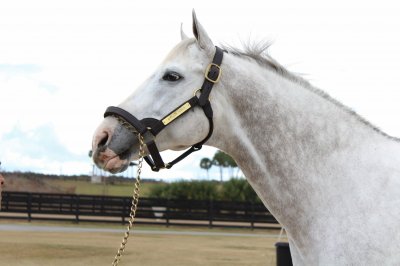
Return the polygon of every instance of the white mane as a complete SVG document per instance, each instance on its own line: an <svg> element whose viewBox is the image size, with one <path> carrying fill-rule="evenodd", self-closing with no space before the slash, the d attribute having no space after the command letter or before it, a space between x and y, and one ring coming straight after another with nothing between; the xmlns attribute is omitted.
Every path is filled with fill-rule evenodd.
<svg viewBox="0 0 400 266"><path fill-rule="evenodd" d="M237 56L251 59L255 61L259 64L269 69L274 71L283 77L299 84L306 89L307 89L329 101L339 107L345 110L350 114L355 117L364 124L384 136L388 138L396 141L400 141L400 138L395 137L389 135L360 115L352 109L332 97L327 93L320 89L315 87L307 80L303 78L299 75L292 72L288 70L273 58L268 52L268 50L272 43L263 41L265 42L249 42L245 44L243 49L241 49L227 45L224 45L223 48L228 52Z"/></svg>

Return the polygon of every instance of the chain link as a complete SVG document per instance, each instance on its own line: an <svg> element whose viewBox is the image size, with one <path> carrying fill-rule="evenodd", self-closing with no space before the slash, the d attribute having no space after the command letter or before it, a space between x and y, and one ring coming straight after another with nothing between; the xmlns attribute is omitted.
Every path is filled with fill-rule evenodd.
<svg viewBox="0 0 400 266"><path fill-rule="evenodd" d="M120 246L118 250L112 263L112 266L116 266L118 265L125 250L126 245L129 237L130 236L130 232L134 225L135 218L138 205L139 201L140 185L140 178L142 170L142 166L144 154L144 141L143 136L136 131L131 125L121 118L117 116L114 116L121 124L138 137L139 143L139 158L137 170L136 177L135 185L132 198L129 218L129 222L127 226L126 231L123 238Z"/></svg>

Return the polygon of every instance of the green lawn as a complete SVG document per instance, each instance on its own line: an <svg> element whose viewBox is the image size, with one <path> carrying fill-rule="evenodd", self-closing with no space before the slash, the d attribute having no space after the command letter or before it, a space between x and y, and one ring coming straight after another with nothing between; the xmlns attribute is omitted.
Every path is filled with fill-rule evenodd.
<svg viewBox="0 0 400 266"><path fill-rule="evenodd" d="M96 195L119 196L131 196L134 188L134 182L127 182L115 184L108 184L106 185L102 184L98 184L84 181L66 180L52 179L48 179L44 181L51 186L56 187L61 189L65 188L67 190L68 188L75 187L75 194ZM159 186L166 185L163 183L142 182L140 190L142 197L149 197L150 189L155 186Z"/></svg>
<svg viewBox="0 0 400 266"><path fill-rule="evenodd" d="M150 265L154 266L183 265L209 265L214 266L249 265L271 266L276 265L274 244L276 239L272 238L237 236L207 236L179 235L147 234L137 234L133 231L120 265ZM6 231L0 231L0 248L2 256L0 265L28 266L35 265L47 266L54 265L62 266L79 265L110 265L122 238L122 233L52 232ZM215 229L195 229L207 232L215 232ZM158 230L172 230L164 228L158 228ZM189 229L173 229L185 231ZM140 225L135 229L140 230ZM252 233L249 229L246 233Z"/></svg>

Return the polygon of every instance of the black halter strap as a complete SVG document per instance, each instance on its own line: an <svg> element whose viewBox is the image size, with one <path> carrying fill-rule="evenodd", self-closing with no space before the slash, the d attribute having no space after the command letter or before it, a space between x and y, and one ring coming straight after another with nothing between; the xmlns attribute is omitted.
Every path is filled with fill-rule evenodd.
<svg viewBox="0 0 400 266"><path fill-rule="evenodd" d="M219 81L222 72L220 67L223 57L223 50L218 47L216 47L215 55L211 64L209 64L205 72L205 79L201 88L195 92L193 97L188 100L160 120L152 118L146 118L139 120L133 115L121 108L112 106L108 107L103 117L111 116L112 115L121 117L128 123L134 127L141 135L145 137L145 143L150 154L144 158L154 172L164 168L168 169L192 153L201 149L203 144L210 138L213 132L213 112L209 98L213 85ZM209 131L206 137L201 141L193 145L187 150L175 159L167 164L164 163L156 144L155 139L156 135L164 129L168 125L176 119L197 106L198 106L202 108L209 122ZM200 91L200 96L197 97L196 92Z"/></svg>

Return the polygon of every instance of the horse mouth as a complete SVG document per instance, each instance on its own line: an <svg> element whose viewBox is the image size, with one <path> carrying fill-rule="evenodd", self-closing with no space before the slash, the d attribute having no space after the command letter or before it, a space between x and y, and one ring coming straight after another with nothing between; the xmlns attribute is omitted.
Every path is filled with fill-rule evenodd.
<svg viewBox="0 0 400 266"><path fill-rule="evenodd" d="M102 168L104 170L109 172L113 174L119 173L124 171L128 168L129 164L129 160L121 160L118 155L108 160Z"/></svg>
<svg viewBox="0 0 400 266"><path fill-rule="evenodd" d="M95 151L93 158L93 160L97 167L101 169L109 172L113 174L119 173L124 171L128 168L131 161L135 159L136 149L133 147L128 149L118 154L108 147L104 147Z"/></svg>
<svg viewBox="0 0 400 266"><path fill-rule="evenodd" d="M106 127L101 127L95 134L92 146L93 152L93 161L98 167L113 174L125 171L128 167L130 162L138 157L139 142L134 134L119 123L115 123L115 120L108 120L114 123Z"/></svg>
<svg viewBox="0 0 400 266"><path fill-rule="evenodd" d="M136 158L138 153L138 143L135 143L133 138L131 139L124 139L116 141L111 140L107 143L101 143L101 145L96 147L94 144L93 151L93 161L97 167L113 174L120 173L124 171L128 168L130 162ZM117 147L116 143L119 144Z"/></svg>

